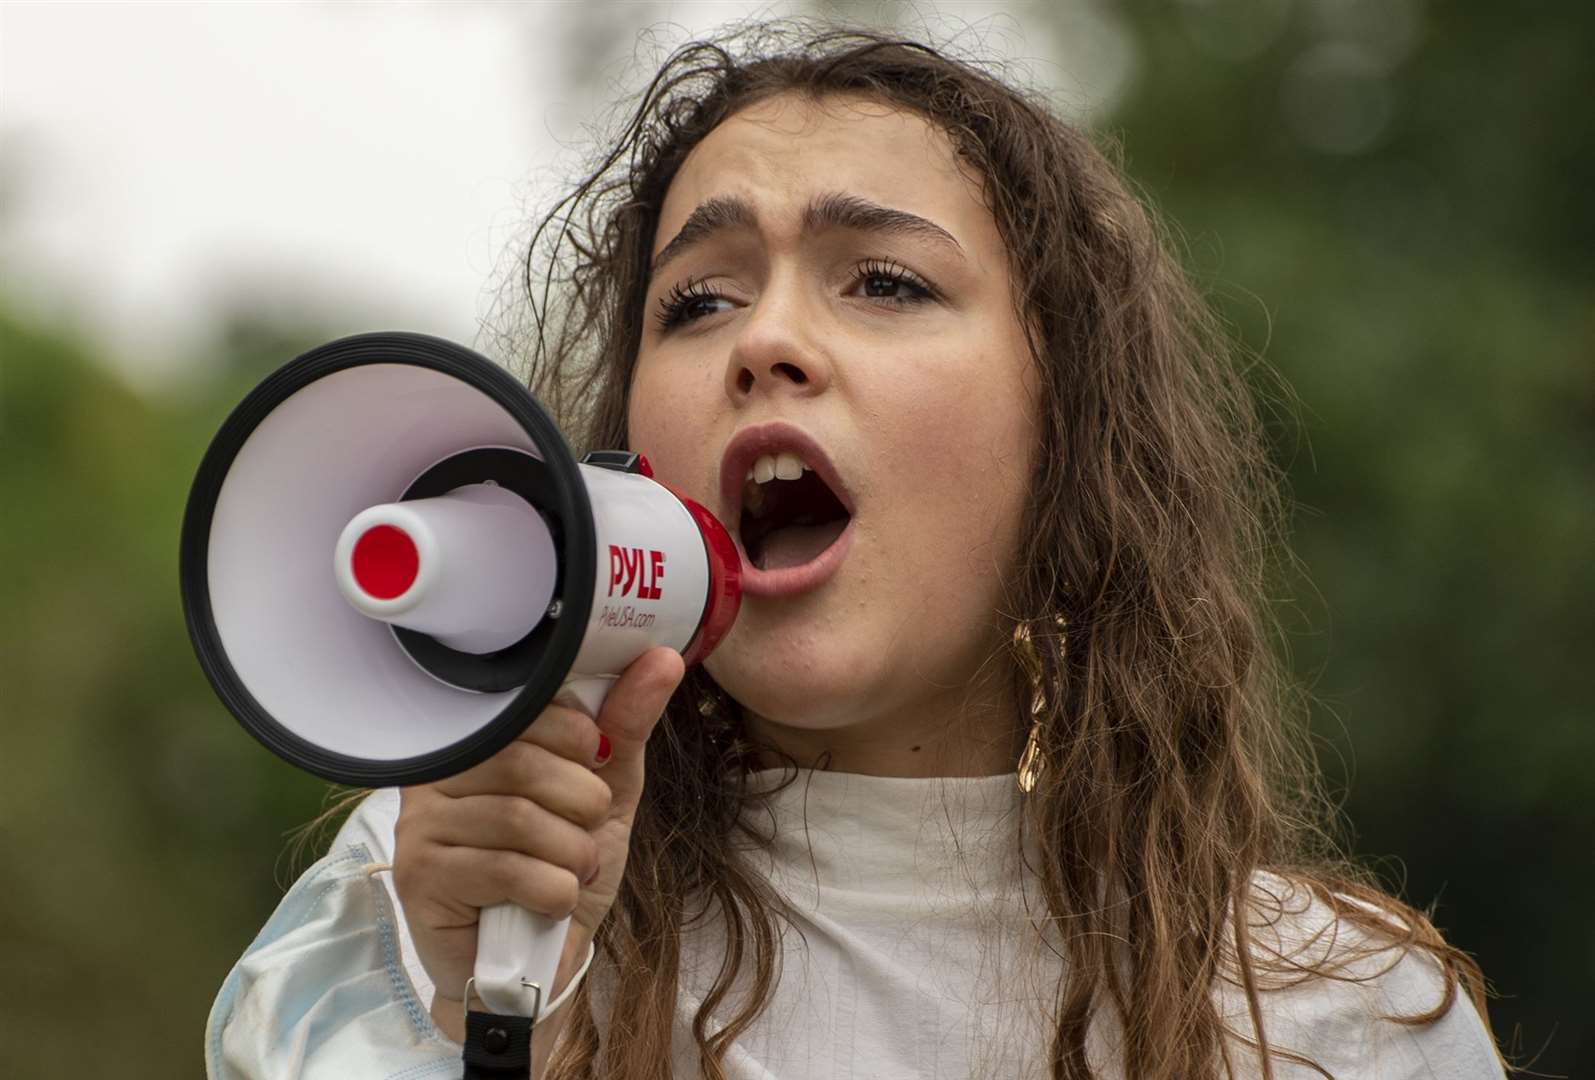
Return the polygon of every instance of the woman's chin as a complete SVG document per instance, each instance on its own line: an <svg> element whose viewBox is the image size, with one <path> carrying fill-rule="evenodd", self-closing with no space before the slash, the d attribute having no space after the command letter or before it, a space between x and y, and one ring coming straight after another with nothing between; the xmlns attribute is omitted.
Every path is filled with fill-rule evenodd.
<svg viewBox="0 0 1595 1080"><path fill-rule="evenodd" d="M790 678L790 670L775 678L769 670L749 670L739 665L716 665L712 656L705 664L711 676L756 722L780 728L815 731L839 728L856 722L867 707L858 697L857 684L840 675L830 678Z"/></svg>
<svg viewBox="0 0 1595 1080"><path fill-rule="evenodd" d="M754 694L745 699L737 698L745 711L768 727L791 729L797 731L821 731L838 729L858 722L863 706L849 696L839 695L833 696L811 691L800 693Z"/></svg>

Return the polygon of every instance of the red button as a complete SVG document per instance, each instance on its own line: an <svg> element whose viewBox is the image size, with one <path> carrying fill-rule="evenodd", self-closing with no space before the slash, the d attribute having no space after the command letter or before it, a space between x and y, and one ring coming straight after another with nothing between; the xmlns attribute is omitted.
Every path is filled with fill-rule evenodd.
<svg viewBox="0 0 1595 1080"><path fill-rule="evenodd" d="M401 596L410 589L418 575L419 554L414 542L404 531L393 525L381 524L366 530L355 544L351 558L353 577L362 590L375 599L388 600Z"/></svg>

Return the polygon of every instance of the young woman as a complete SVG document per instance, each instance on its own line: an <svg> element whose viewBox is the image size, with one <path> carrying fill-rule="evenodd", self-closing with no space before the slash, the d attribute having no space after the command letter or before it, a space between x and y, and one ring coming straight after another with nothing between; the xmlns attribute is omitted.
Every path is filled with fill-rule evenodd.
<svg viewBox="0 0 1595 1080"><path fill-rule="evenodd" d="M1262 587L1276 545L1273 479L1246 386L1229 365L1221 333L1162 244L1155 221L1091 142L1025 93L921 46L858 34L763 30L678 51L654 80L617 145L541 229L562 310L540 310L535 390L564 416L579 444L644 450L658 475L712 509L735 531L744 556L745 600L733 633L699 671L656 649L629 668L598 719L550 707L512 747L460 777L367 798L229 976L212 1016L207 1048L213 1076L453 1076L480 908L508 900L573 922L558 980L564 986L596 944L591 970L531 1040L538 1075L643 1078L966 1077L1501 1077L1476 967L1416 912L1326 855L1313 772L1297 745L1289 689L1270 650Z"/></svg>

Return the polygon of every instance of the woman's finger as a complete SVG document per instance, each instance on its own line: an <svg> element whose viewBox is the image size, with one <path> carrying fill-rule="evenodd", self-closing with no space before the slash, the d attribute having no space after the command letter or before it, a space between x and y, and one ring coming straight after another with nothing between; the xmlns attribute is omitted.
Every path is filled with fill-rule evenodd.
<svg viewBox="0 0 1595 1080"><path fill-rule="evenodd" d="M517 796L542 805L568 821L589 829L595 828L608 817L612 803L610 787L603 775L594 773L592 766L568 760L541 746L518 740L505 748L488 761L455 779L454 783L433 785L435 789L455 799L487 795Z"/></svg>
<svg viewBox="0 0 1595 1080"><path fill-rule="evenodd" d="M519 741L542 747L566 759L586 765L591 765L603 760L601 731L594 720L579 710L560 705L549 705L527 729L518 737Z"/></svg>
<svg viewBox="0 0 1595 1080"><path fill-rule="evenodd" d="M457 906L480 909L503 903L514 903L530 911L560 919L574 912L582 889L576 873L565 867L515 851L432 845L414 852L402 867L395 863L395 884L408 913L413 905L419 915L433 909L443 918L463 916ZM436 892L437 882L448 882L447 892Z"/></svg>
<svg viewBox="0 0 1595 1080"><path fill-rule="evenodd" d="M671 695L684 675L682 656L669 647L655 647L639 656L622 674L604 702L597 725L611 742L613 754L603 773L611 789L614 806L612 812L629 823L634 815L644 782L644 752L646 743Z"/></svg>
<svg viewBox="0 0 1595 1080"><path fill-rule="evenodd" d="M602 754L604 740L595 722L580 711L551 704L538 716L517 739L485 761L461 773L438 781L434 786L443 793L456 796L490 792L508 792L515 789L505 786L534 759L523 752L530 747L541 748L556 757L590 768L597 767L608 758Z"/></svg>
<svg viewBox="0 0 1595 1080"><path fill-rule="evenodd" d="M599 868L600 851L589 829L571 822L531 800L511 795L477 795L459 799L448 799L438 805L428 819L424 836L417 839L444 847L467 847L523 854L569 870L583 882Z"/></svg>

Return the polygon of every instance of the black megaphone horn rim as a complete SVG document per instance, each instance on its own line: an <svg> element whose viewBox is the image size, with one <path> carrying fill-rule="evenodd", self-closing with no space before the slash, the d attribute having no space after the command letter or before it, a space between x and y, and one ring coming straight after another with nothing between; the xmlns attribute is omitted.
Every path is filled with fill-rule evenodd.
<svg viewBox="0 0 1595 1080"><path fill-rule="evenodd" d="M580 649L591 610L596 569L596 542L590 501L575 460L560 430L532 394L506 371L479 354L454 343L418 333L392 331L354 335L328 343L291 360L254 388L227 418L201 460L185 511L180 542L180 586L188 630L203 671L224 704L253 736L279 757L322 778L345 784L370 787L426 783L452 775L483 761L514 740L554 697ZM488 723L447 746L406 759L374 760L332 752L284 727L257 701L231 663L214 620L209 579L209 543L216 502L236 457L263 420L291 396L330 374L372 364L411 365L447 374L488 396L525 431L539 451L556 505L540 508L558 519L559 586L555 594L561 613L542 643L545 659L508 705Z"/></svg>

